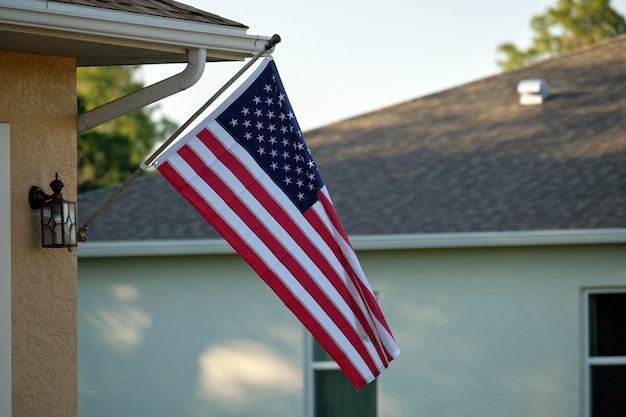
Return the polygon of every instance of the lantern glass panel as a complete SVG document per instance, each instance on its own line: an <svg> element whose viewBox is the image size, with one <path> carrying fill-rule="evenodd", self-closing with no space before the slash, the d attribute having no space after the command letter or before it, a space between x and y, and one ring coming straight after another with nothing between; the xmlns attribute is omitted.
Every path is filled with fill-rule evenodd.
<svg viewBox="0 0 626 417"><path fill-rule="evenodd" d="M73 245L77 245L77 237L76 214L76 206L74 202L69 202L69 221L68 223L70 231L70 240L69 242Z"/></svg>
<svg viewBox="0 0 626 417"><path fill-rule="evenodd" d="M54 201L50 203L50 205L52 213L52 217L55 224L56 225L61 224L63 221L63 205L55 201Z"/></svg>
<svg viewBox="0 0 626 417"><path fill-rule="evenodd" d="M45 202L41 207L41 216L42 238L42 244L44 247L48 246L52 246L54 243L54 231L56 222L55 221L55 210L51 202Z"/></svg>
<svg viewBox="0 0 626 417"><path fill-rule="evenodd" d="M42 244L44 247L53 245L53 231L54 223L49 215L46 217L43 216L44 211L42 208L42 239L43 243ZM48 209L48 213L50 212Z"/></svg>
<svg viewBox="0 0 626 417"><path fill-rule="evenodd" d="M53 246L63 245L63 227L62 223L60 224L56 224L54 225L53 236L52 241L53 239Z"/></svg>
<svg viewBox="0 0 626 417"><path fill-rule="evenodd" d="M73 205L70 201L63 200L63 216L64 224L62 225L63 233L63 242L58 242L64 245L75 244L75 239L74 216Z"/></svg>
<svg viewBox="0 0 626 417"><path fill-rule="evenodd" d="M47 205L43 205L41 208L42 225L47 225L48 222L51 217L52 216L50 207Z"/></svg>

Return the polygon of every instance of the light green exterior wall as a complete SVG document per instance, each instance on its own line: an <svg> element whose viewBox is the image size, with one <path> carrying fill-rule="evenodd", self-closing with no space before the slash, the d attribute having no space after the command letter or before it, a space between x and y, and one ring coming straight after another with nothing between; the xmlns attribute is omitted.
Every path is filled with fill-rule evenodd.
<svg viewBox="0 0 626 417"><path fill-rule="evenodd" d="M582 289L620 286L626 290L626 245L622 244L598 245L363 251L358 254L403 353L380 378L379 417L430 416L439 417L488 416L527 417L583 416L583 354ZM258 277L236 255L201 255L184 257L104 258L79 258L79 415L87 417L149 415L153 417L188 416L304 416L304 334L300 325Z"/></svg>
<svg viewBox="0 0 626 417"><path fill-rule="evenodd" d="M160 257L109 259L84 259L80 266L82 276L79 292L79 361L80 415L87 417L136 417L233 416L246 415L264 417L300 415L302 396L302 346L304 334L298 323L266 285L254 275L246 264L233 254L207 257Z"/></svg>
<svg viewBox="0 0 626 417"><path fill-rule="evenodd" d="M382 378L383 402L390 411L383 416L502 416L515 417L582 416L582 382L583 343L582 338L582 289L609 286L621 286L626 289L626 254L624 245L599 246L469 249L367 254L363 259L364 267L380 291L381 302L403 353ZM395 279L384 280L385 275Z"/></svg>

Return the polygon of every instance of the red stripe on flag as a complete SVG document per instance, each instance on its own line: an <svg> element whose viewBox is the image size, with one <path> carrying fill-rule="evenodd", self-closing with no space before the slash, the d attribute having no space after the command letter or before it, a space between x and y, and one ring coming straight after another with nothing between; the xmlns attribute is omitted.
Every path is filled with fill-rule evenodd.
<svg viewBox="0 0 626 417"><path fill-rule="evenodd" d="M246 186L248 190L263 206L268 212L272 213L275 219L305 251L329 281L342 297L372 341L377 339L376 333L378 329L372 326L346 286L343 277L338 274L321 252L318 246L313 243L296 222L283 209L272 196L250 172L242 162L209 130L204 129L196 135L214 155ZM353 277L355 273L336 242L336 238L330 234L320 236L332 251L338 262L342 264L343 272ZM384 363L386 356L375 342L374 344L379 356ZM320 227L321 222L317 220L313 227L316 231L327 230L326 226ZM311 219L308 214L313 210L308 210L303 215L307 222ZM331 204L331 209L336 219L338 219ZM371 355L360 352L365 358Z"/></svg>
<svg viewBox="0 0 626 417"><path fill-rule="evenodd" d="M322 307L363 359L372 373L376 374L378 370L377 366L350 322L346 318L344 312L332 301L315 280L288 248L257 218L255 214L232 190L231 186L223 181L190 147L185 146L179 150L179 154L221 197L224 201L228 201L229 206L265 244L318 303ZM308 256L313 256L312 263L321 263L326 262L316 248L300 230L297 226L290 221L286 221L289 217L271 197L258 185L258 181L254 181L255 187L248 187L248 192L257 189L257 194L262 194L270 200L275 207L272 214L277 222L284 228L292 228L288 231L292 236L298 232L300 239L297 244L305 244L312 252L305 252ZM251 175L239 161L222 146L218 146L217 154L222 162L241 180L249 179ZM327 263L328 269L320 272L332 275L335 280L340 279ZM343 292L349 297L348 289L342 284L339 293ZM217 138L212 137L211 146L218 142ZM358 309L358 314L365 320L362 312ZM270 204L261 204L266 208ZM352 301L351 297L346 302ZM205 136L210 134L206 132Z"/></svg>
<svg viewBox="0 0 626 417"><path fill-rule="evenodd" d="M217 158L221 160L249 191L273 216L278 223L289 233L292 238L302 246L305 251L328 278L347 303L352 300L351 294L347 290L343 281L317 246L309 238L292 218L276 201L273 197L247 169L243 163L235 156L208 130L204 129L197 136ZM330 248L337 246L334 237L328 235L321 237ZM341 261L344 257L340 250L332 250L338 261ZM357 315L362 314L359 308L352 312ZM308 220L307 216L302 215Z"/></svg>
<svg viewBox="0 0 626 417"><path fill-rule="evenodd" d="M369 310L373 316L384 328L393 340L393 336L389 326L375 297L361 275L356 273L352 268L346 266L346 270L350 272L351 278L359 290L362 297L365 301ZM324 192L319 192L318 195L327 215L336 231L341 234L347 244L351 247L347 234L340 221L332 203ZM394 357L386 348L383 343L387 363L391 361Z"/></svg>
<svg viewBox="0 0 626 417"><path fill-rule="evenodd" d="M363 297L363 291L360 284L360 279L344 255L342 250L332 233L328 228L326 224L315 211L310 210L304 213L307 219L329 244L336 257L342 262L345 271L353 285L358 292L364 304L368 303L367 299ZM368 320L364 318L365 322L363 327L372 341L375 348L385 368L388 366L390 359L389 354L384 346L380 343L380 339L375 321L371 318ZM352 299L353 308L364 314L356 301ZM377 302L374 296L374 302L377 306ZM366 304L365 308L369 308Z"/></svg>
<svg viewBox="0 0 626 417"><path fill-rule="evenodd" d="M200 213L237 251L279 297L285 304L301 321L312 334L325 348L332 357L344 358L342 370L357 389L364 387L368 382L353 364L347 356L310 311L306 307L289 289L281 280L232 228L193 187L186 182L169 162L164 162L157 168L161 173Z"/></svg>

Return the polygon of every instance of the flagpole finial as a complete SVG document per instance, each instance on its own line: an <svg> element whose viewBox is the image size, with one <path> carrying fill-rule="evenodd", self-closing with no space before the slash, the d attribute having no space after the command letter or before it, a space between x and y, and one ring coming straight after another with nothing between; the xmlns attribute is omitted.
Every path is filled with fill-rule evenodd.
<svg viewBox="0 0 626 417"><path fill-rule="evenodd" d="M274 34L271 38L271 39L266 42L265 49L267 51L273 48L276 44L280 43L282 39L281 38L278 34Z"/></svg>

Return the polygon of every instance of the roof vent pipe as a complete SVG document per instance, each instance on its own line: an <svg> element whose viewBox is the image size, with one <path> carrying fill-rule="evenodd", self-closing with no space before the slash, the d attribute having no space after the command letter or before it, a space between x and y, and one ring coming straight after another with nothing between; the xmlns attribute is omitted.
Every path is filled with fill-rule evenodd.
<svg viewBox="0 0 626 417"><path fill-rule="evenodd" d="M187 57L188 65L182 72L166 79L83 113L78 116L78 121L77 132L80 134L94 127L137 109L141 108L193 86L200 78L204 70L206 59L206 49L193 49L187 51Z"/></svg>
<svg viewBox="0 0 626 417"><path fill-rule="evenodd" d="M549 94L547 83L544 79L527 79L526 80L522 80L518 83L517 90L520 95L519 102L522 105L533 105L540 104L548 98Z"/></svg>

